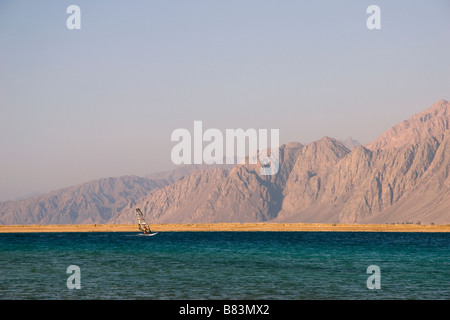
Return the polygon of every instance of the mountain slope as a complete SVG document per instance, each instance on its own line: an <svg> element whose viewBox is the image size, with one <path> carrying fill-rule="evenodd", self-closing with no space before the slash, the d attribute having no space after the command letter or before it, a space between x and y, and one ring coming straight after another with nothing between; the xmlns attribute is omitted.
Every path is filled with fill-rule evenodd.
<svg viewBox="0 0 450 320"><path fill-rule="evenodd" d="M438 147L428 168L422 167L423 170L411 170L410 177L414 177L416 172L423 173L418 184L412 185L396 203L379 214L368 219L367 222L374 223L379 223L382 221L391 222L404 221L416 223L418 222L425 223L435 222L436 223L449 223L450 219L450 180L449 176L450 168L450 131L447 131L442 137Z"/></svg>
<svg viewBox="0 0 450 320"><path fill-rule="evenodd" d="M339 161L351 151L341 143L333 138L325 137L304 147L296 161L290 175L285 188L281 211L276 218L280 221L309 221L310 219L317 220L335 220L332 216L334 213L329 210L313 210L320 202L321 195L325 192L323 188L327 188L330 171Z"/></svg>
<svg viewBox="0 0 450 320"><path fill-rule="evenodd" d="M79 185L54 191L47 194L16 201L9 201L0 203L0 223L5 224L74 224L97 223L109 223L114 222L114 218L123 210L132 206L154 188L158 188L164 185L164 183L134 176L125 176L117 178L108 178L92 181Z"/></svg>
<svg viewBox="0 0 450 320"><path fill-rule="evenodd" d="M450 103L445 100L440 100L435 103L428 109L415 115L391 128L381 135L376 139L365 146L367 149L371 150L391 148L399 148L417 143L430 136L439 136L449 129L450 117L449 106L450 108Z"/></svg>
<svg viewBox="0 0 450 320"><path fill-rule="evenodd" d="M142 201L141 208L151 222L159 222L193 223L200 222L243 222L266 221L273 219L281 206L282 192L294 162L303 146L297 143L280 146L280 168L278 174L273 176L260 176L260 165L238 165L228 172L222 169L196 172L167 187L152 192Z"/></svg>

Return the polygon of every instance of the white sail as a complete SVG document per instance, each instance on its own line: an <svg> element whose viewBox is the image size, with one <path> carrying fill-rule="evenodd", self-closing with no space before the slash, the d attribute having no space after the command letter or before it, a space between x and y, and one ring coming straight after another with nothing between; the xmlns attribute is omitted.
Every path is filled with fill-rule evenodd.
<svg viewBox="0 0 450 320"><path fill-rule="evenodd" d="M144 216L142 212L139 208L136 208L136 215L138 220L139 228L139 229L145 233L143 234L151 234L151 232L150 228L148 224L145 220Z"/></svg>

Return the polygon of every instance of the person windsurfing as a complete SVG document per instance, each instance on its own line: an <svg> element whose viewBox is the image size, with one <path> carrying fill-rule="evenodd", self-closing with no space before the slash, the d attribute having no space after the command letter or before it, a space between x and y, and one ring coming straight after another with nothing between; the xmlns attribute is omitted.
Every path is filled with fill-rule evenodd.
<svg viewBox="0 0 450 320"><path fill-rule="evenodd" d="M145 220L142 211L138 208L136 208L136 214L138 219L139 229L145 234L150 234L152 233L149 226Z"/></svg>

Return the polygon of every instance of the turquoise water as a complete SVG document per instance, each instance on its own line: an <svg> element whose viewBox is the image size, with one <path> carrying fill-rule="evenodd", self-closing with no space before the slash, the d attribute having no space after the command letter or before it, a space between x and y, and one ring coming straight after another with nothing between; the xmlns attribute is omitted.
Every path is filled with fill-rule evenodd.
<svg viewBox="0 0 450 320"><path fill-rule="evenodd" d="M0 299L274 299L450 299L450 233L382 233L338 232L162 232L152 237L141 236L136 233L72 233L0 234ZM369 276L366 272L369 265L379 265L381 289L368 290L366 282ZM67 289L67 279L71 274L66 273L68 265L79 266L81 289Z"/></svg>

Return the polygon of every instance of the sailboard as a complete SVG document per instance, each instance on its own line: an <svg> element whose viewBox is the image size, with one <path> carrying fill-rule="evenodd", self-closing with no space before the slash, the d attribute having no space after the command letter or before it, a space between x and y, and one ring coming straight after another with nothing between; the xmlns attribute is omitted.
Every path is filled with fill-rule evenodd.
<svg viewBox="0 0 450 320"><path fill-rule="evenodd" d="M136 208L136 215L138 220L139 228L139 229L144 233L140 235L152 236L157 234L157 232L151 232L150 227L147 222L146 222L143 214L140 208Z"/></svg>

